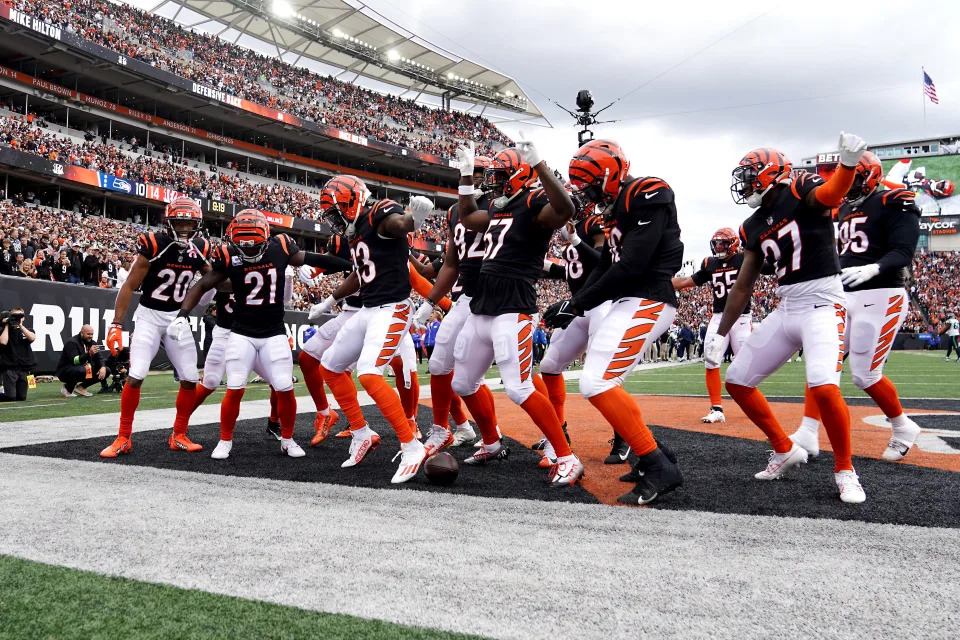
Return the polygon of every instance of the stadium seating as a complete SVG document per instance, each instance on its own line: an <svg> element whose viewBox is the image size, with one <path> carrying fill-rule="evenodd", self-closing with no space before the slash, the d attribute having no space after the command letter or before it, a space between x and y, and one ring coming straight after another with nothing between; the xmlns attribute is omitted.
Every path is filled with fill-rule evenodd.
<svg viewBox="0 0 960 640"><path fill-rule="evenodd" d="M15 8L111 49L206 86L322 124L327 124L356 134L451 159L458 142L464 139L482 141L477 152L491 155L505 146L512 146L510 139L483 117L458 112L447 112L417 104L413 101L372 91L265 56L215 37L186 30L171 21L126 5L94 0L78 0L57 4L35 0L16 0L12 3Z"/></svg>

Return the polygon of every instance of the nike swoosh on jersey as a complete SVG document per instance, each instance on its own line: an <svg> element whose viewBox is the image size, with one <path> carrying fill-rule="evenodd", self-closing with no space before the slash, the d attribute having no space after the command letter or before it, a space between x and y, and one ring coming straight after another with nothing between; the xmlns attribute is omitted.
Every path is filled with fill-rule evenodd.
<svg viewBox="0 0 960 640"><path fill-rule="evenodd" d="M875 303L871 303L869 304L865 304L863 305L866 309L866 307L875 306Z"/></svg>
<svg viewBox="0 0 960 640"><path fill-rule="evenodd" d="M649 199L655 195L656 195L657 191L654 191L654 192L646 194L645 195L645 199Z"/></svg>
<svg viewBox="0 0 960 640"><path fill-rule="evenodd" d="M643 226L653 221L638 221L638 226Z"/></svg>

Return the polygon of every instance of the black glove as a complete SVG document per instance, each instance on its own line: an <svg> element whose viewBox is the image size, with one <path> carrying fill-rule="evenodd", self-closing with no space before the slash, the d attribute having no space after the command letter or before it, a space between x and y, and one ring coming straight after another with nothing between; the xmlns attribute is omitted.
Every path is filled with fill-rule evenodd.
<svg viewBox="0 0 960 640"><path fill-rule="evenodd" d="M548 327L555 328L565 328L577 317L583 314L574 307L571 300L566 300L552 304L543 314L543 321Z"/></svg>

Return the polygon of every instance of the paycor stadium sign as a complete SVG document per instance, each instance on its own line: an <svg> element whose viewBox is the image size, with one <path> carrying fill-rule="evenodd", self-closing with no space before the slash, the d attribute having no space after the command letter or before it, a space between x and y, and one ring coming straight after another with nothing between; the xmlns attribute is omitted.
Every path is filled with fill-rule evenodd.
<svg viewBox="0 0 960 640"><path fill-rule="evenodd" d="M282 123L294 126L335 139L435 165L457 168L459 164L449 159L347 132L268 107L181 77L134 58L116 52L75 34L47 24L40 20L10 7L0 0L0 21L12 22L48 39L57 41L68 47L112 64L124 67L128 71L149 78L157 82L251 113Z"/></svg>
<svg viewBox="0 0 960 640"><path fill-rule="evenodd" d="M960 216L932 216L920 218L920 231L921 235L950 235L957 234L960 229Z"/></svg>

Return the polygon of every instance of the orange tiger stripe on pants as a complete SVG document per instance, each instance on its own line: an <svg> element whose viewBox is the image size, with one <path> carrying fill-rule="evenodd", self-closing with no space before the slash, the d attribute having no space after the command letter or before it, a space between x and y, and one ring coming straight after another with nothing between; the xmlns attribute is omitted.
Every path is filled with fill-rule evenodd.
<svg viewBox="0 0 960 640"><path fill-rule="evenodd" d="M883 364L887 355L891 348L900 322L900 316L903 310L904 295L889 297L888 308L886 314L886 320L880 332L878 343L870 368L874 370Z"/></svg>
<svg viewBox="0 0 960 640"><path fill-rule="evenodd" d="M618 350L609 364L604 374L604 379L608 380L621 377L631 368L641 355L646 343L647 337L653 328L665 306L663 302L655 303L645 301L634 314L632 319L640 321L625 331L620 341Z"/></svg>

